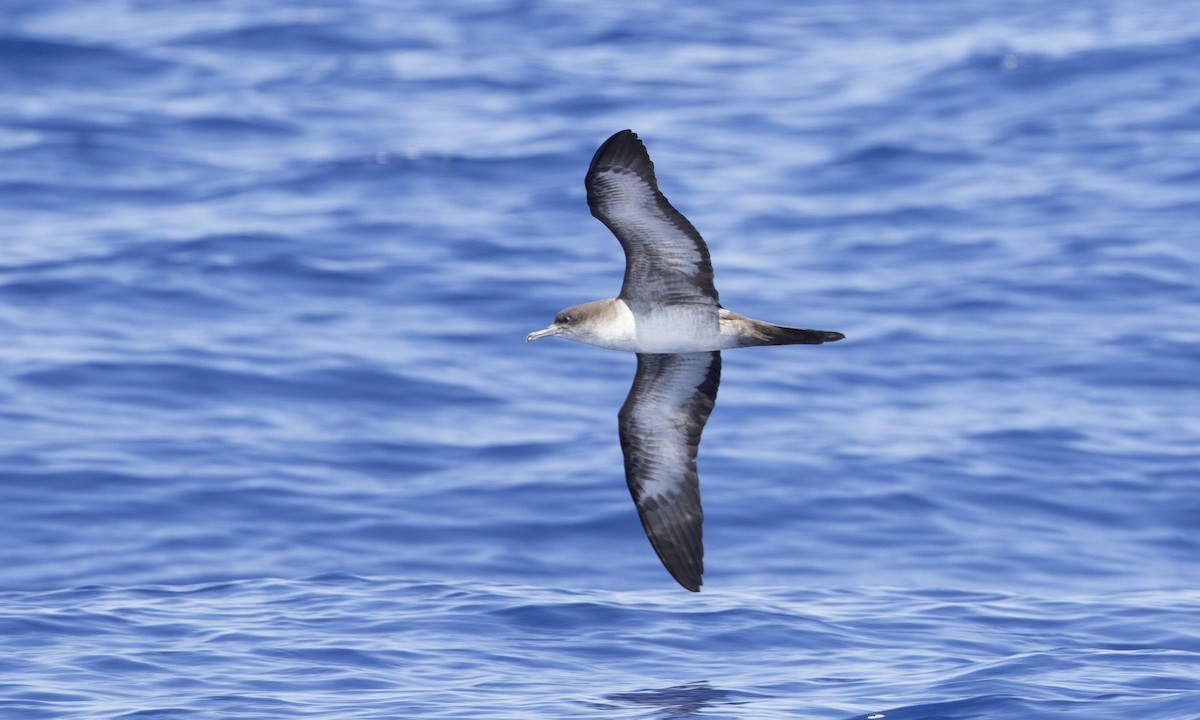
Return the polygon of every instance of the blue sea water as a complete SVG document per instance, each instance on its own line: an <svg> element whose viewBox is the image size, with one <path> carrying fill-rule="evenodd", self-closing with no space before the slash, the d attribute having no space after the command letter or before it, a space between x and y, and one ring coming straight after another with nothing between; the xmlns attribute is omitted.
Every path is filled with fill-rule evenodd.
<svg viewBox="0 0 1200 720"><path fill-rule="evenodd" d="M6 0L0 21L0 719L479 718L1200 719L1200 15L1191 1L691 3L145 1ZM840 344L727 351L720 395L701 448L707 571L700 596L676 587L646 542L624 484L615 417L633 376L633 356L558 341L522 342L564 306L615 294L624 264L618 243L587 211L581 179L596 145L627 126L645 138L665 193L708 239L723 303L754 318L845 332Z"/></svg>

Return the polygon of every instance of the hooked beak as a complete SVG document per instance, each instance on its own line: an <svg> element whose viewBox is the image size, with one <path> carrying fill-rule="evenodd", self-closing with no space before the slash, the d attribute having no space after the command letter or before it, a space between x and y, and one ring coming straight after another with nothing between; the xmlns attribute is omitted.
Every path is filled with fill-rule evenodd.
<svg viewBox="0 0 1200 720"><path fill-rule="evenodd" d="M557 325L552 325L542 330L531 333L526 336L526 343L539 339L559 334L560 330Z"/></svg>

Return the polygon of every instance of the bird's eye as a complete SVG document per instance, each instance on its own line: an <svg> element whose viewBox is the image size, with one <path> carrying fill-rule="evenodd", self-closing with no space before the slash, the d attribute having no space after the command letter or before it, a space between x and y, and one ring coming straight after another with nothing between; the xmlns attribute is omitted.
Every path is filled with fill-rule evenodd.
<svg viewBox="0 0 1200 720"><path fill-rule="evenodd" d="M562 315L560 318L560 322L563 324L571 324L573 321L573 317L569 315Z"/></svg>

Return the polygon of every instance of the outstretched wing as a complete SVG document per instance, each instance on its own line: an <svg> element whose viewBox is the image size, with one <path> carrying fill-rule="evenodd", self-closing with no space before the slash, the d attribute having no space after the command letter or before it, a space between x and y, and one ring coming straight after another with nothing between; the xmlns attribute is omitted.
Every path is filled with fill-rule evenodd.
<svg viewBox="0 0 1200 720"><path fill-rule="evenodd" d="M690 303L715 306L719 304L709 252L703 239L690 222L671 205L658 189L653 164L641 140L631 130L622 130L611 137L596 151L585 181L589 206L593 214L613 232L623 247L626 257L626 269L623 284L619 297L627 301L660 304Z"/></svg>
<svg viewBox="0 0 1200 720"><path fill-rule="evenodd" d="M619 435L624 456L627 482L648 537L664 566L681 585L691 591L699 591L703 575L702 512L696 458L703 429L714 406L720 379L721 358L719 351L676 354L638 354L638 368L631 390L619 414Z"/></svg>

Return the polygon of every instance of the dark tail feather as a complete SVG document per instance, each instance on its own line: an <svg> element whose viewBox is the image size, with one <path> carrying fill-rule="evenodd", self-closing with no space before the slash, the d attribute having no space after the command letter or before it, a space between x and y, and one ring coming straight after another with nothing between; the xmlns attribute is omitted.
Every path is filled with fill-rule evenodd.
<svg viewBox="0 0 1200 720"><path fill-rule="evenodd" d="M764 345L819 344L841 340L845 337L842 333L837 332L779 326L759 321L754 328L761 337L761 341L753 344Z"/></svg>

